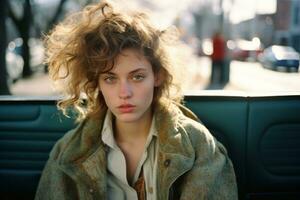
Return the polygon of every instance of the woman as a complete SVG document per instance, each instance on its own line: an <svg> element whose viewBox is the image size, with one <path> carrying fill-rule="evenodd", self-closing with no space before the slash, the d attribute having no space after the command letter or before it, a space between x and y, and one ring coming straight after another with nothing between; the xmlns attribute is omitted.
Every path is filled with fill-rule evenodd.
<svg viewBox="0 0 300 200"><path fill-rule="evenodd" d="M66 94L66 98L59 102L59 107L66 113L68 108L72 107L77 111L80 124L57 142L51 153L42 175L36 195L36 199L114 199L118 200L127 199L157 199L161 200L170 199L237 199L237 191L234 173L232 165L223 146L215 140L205 127L199 123L193 113L179 104L182 96L174 82L173 72L174 67L168 54L170 32L157 30L148 20L144 13L135 13L129 14L119 11L110 3L101 0L101 3L86 7L83 11L69 17L62 24L57 26L46 39L47 48L47 60L51 77L62 85L63 90Z"/></svg>

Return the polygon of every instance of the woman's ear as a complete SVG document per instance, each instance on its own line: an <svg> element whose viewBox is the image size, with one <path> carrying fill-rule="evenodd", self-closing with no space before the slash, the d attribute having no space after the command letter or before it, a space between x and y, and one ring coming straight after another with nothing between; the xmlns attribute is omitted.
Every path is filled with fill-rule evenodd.
<svg viewBox="0 0 300 200"><path fill-rule="evenodd" d="M164 76L162 71L160 70L159 72L155 74L155 78L154 85L156 87L160 86L163 82L164 80Z"/></svg>

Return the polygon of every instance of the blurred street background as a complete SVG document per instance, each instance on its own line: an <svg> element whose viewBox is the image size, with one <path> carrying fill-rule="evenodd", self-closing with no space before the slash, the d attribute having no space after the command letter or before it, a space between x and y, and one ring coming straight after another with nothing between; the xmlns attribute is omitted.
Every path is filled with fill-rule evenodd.
<svg viewBox="0 0 300 200"><path fill-rule="evenodd" d="M184 87L185 91L204 90L224 90L265 93L270 92L300 92L299 54L300 50L300 0L188 0L180 1L166 0L115 0L115 2L125 9L131 9L149 12L150 17L159 28L165 29L171 26L176 26L180 34L180 47L174 50L181 61L181 65L185 70L184 76L186 81ZM54 89L52 83L48 78L47 69L43 64L44 56L44 49L41 37L58 23L67 15L80 9L90 3L99 2L92 0L0 0L0 95L30 95L45 96L58 94ZM216 32L220 33L224 46L224 55L222 69L212 73L213 59L215 50L213 37Z"/></svg>

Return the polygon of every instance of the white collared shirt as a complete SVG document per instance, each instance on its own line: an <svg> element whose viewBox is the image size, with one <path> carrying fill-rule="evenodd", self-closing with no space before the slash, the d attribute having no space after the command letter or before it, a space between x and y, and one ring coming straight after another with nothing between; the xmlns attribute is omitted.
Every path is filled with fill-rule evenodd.
<svg viewBox="0 0 300 200"><path fill-rule="evenodd" d="M157 136L157 132L155 124L154 116L153 115L151 126L146 142L145 146L144 151L138 165L133 178L133 182L129 184L127 180L126 171L126 162L124 154L118 146L115 140L113 132L112 123L112 113L108 110L106 114L103 126L102 133L102 140L109 148L107 155L108 185L108 192L107 190L109 200L138 200L137 193L134 188L129 185L133 185L138 180L142 167L145 182L146 196L147 200L157 200L156 187L157 158L158 147Z"/></svg>

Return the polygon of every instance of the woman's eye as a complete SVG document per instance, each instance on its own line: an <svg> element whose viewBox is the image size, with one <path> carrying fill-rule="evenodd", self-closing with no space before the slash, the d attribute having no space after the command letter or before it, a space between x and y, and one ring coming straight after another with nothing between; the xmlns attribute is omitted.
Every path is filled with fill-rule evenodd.
<svg viewBox="0 0 300 200"><path fill-rule="evenodd" d="M104 80L105 82L110 84L115 82L116 80L116 78L112 76L108 76L110 77L105 77Z"/></svg>
<svg viewBox="0 0 300 200"><path fill-rule="evenodd" d="M146 77L144 75L138 74L139 75L135 75L131 78L135 81L140 81L144 79Z"/></svg>

